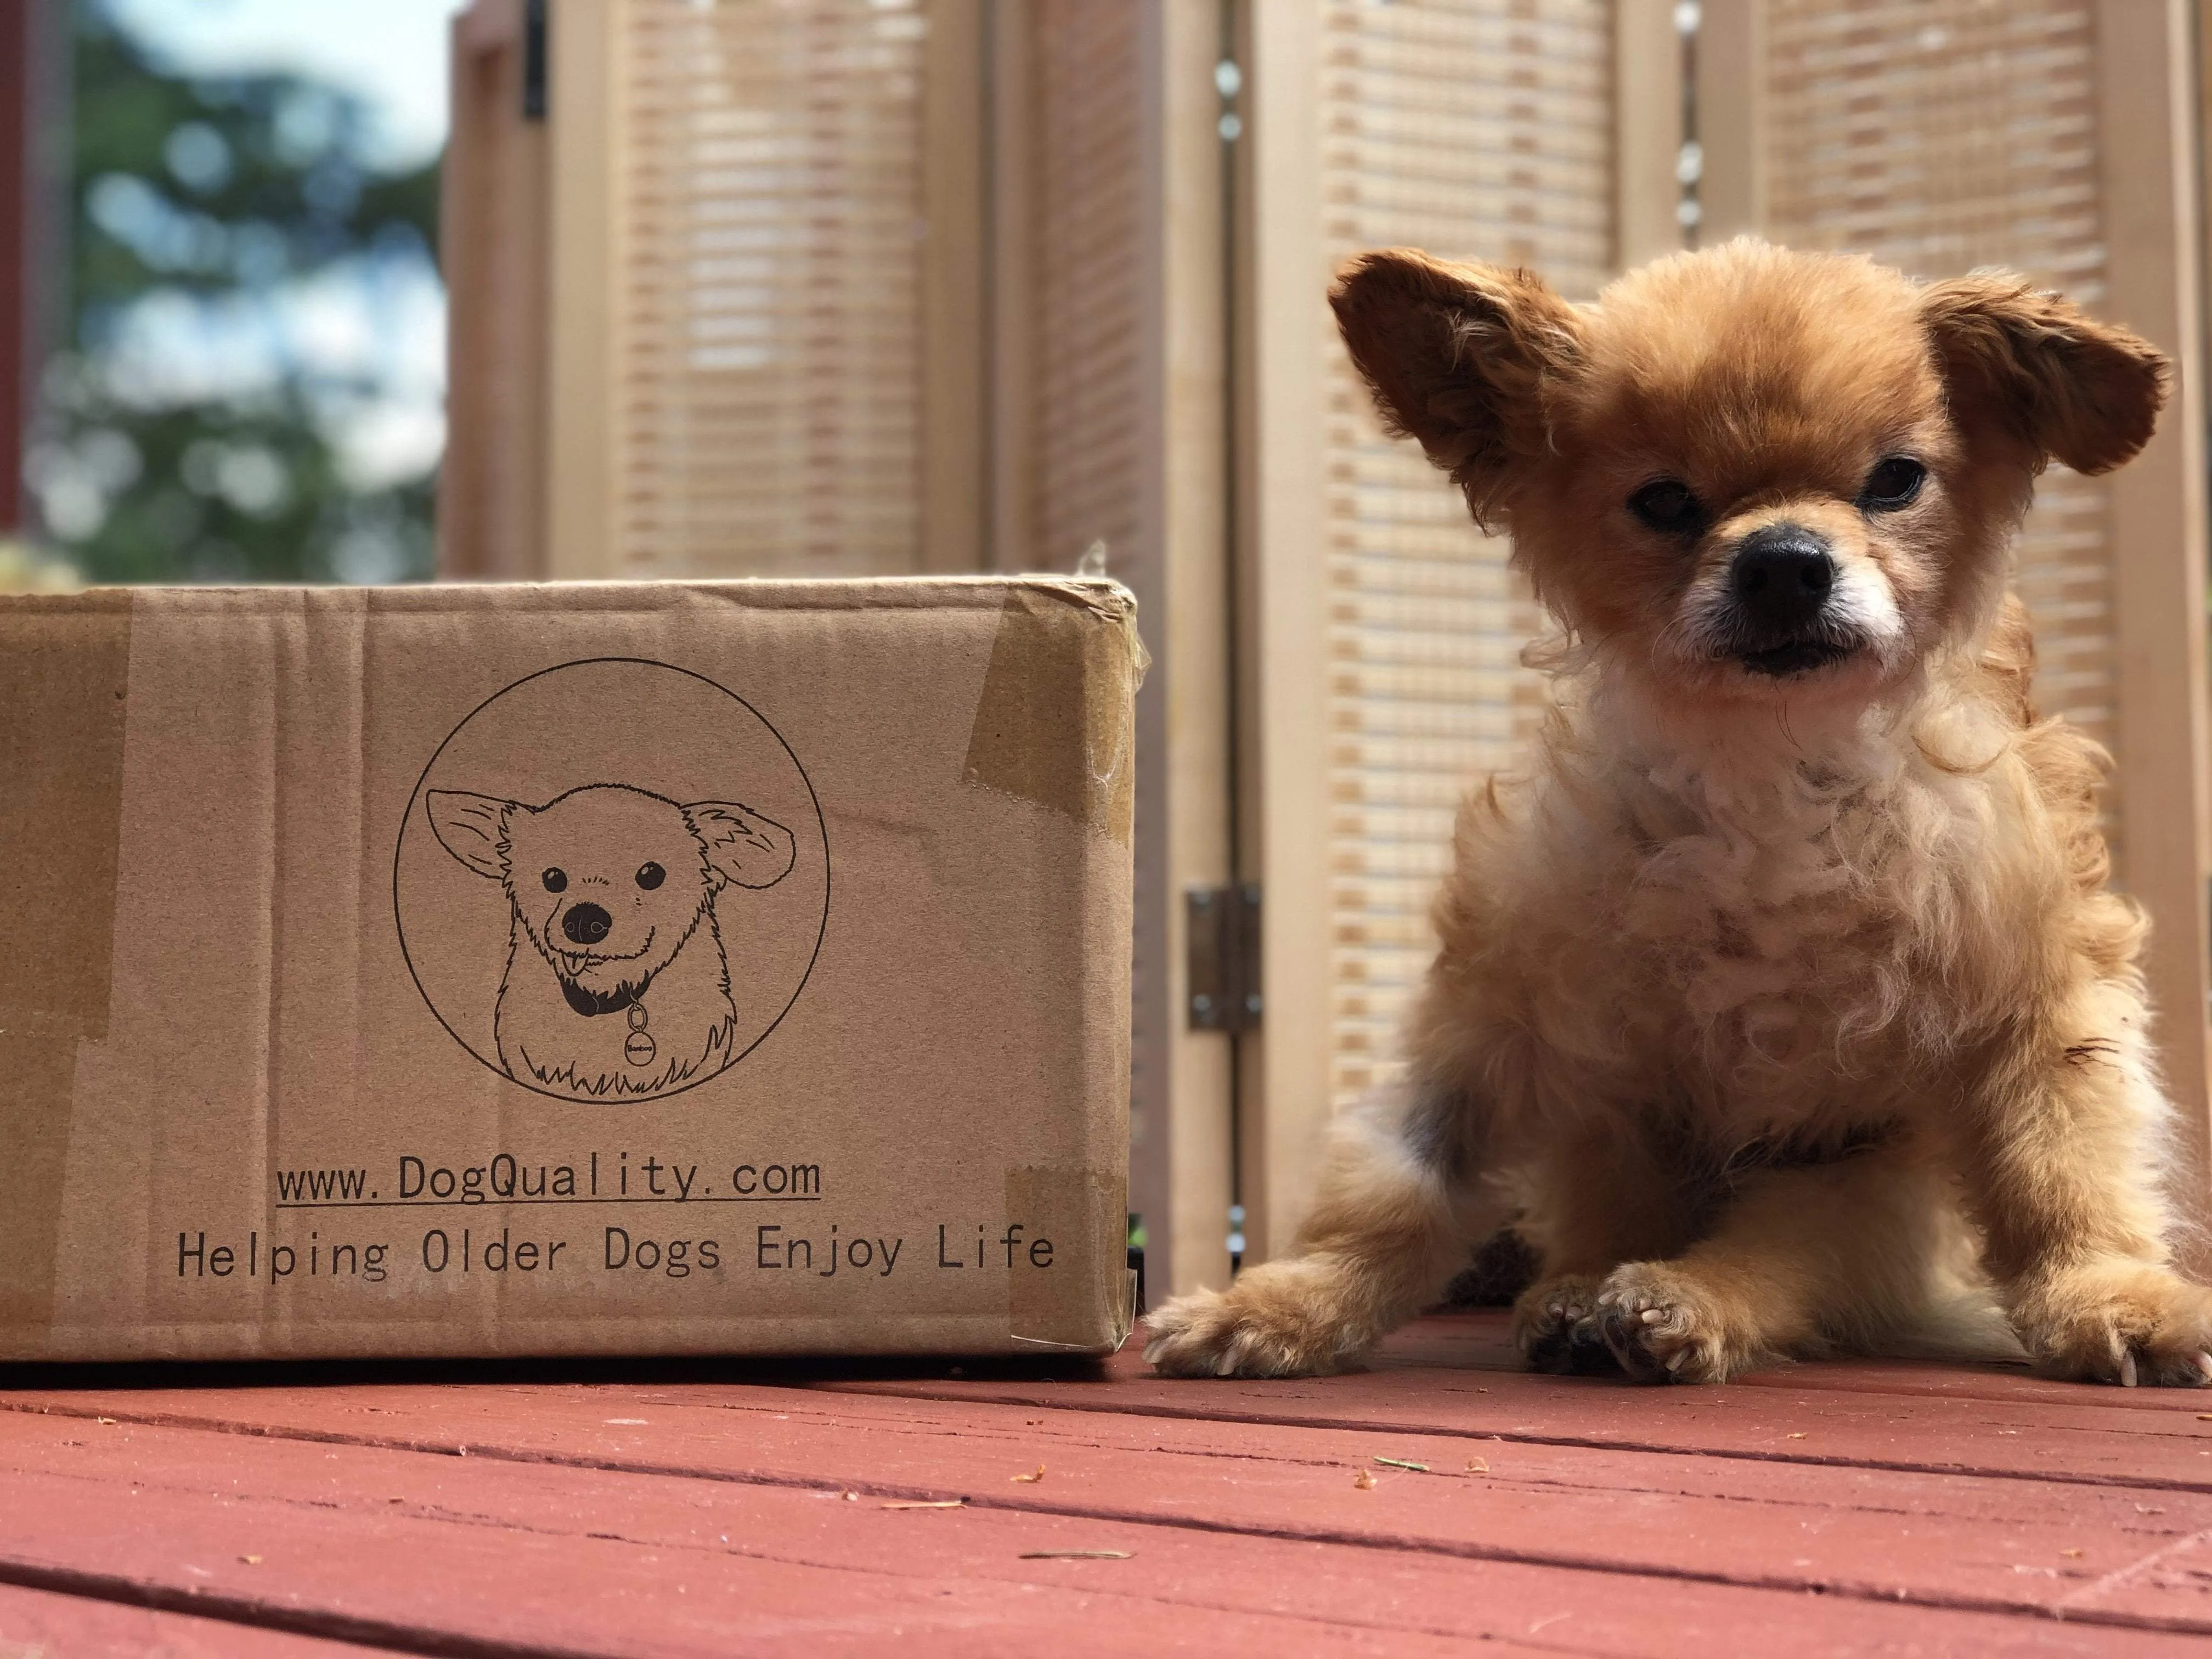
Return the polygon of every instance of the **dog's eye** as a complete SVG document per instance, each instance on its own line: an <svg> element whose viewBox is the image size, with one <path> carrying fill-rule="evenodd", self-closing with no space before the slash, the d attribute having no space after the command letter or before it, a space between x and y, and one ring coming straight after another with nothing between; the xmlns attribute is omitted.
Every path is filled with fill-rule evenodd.
<svg viewBox="0 0 2212 1659"><path fill-rule="evenodd" d="M1687 485L1675 479L1660 479L1640 488L1627 501L1628 510L1647 527L1667 535L1694 533L1703 526L1704 509Z"/></svg>
<svg viewBox="0 0 2212 1659"><path fill-rule="evenodd" d="M1858 503L1868 511L1894 511L1911 503L1919 494L1927 473L1923 465L1907 457L1892 457L1879 463L1868 476Z"/></svg>
<svg viewBox="0 0 2212 1659"><path fill-rule="evenodd" d="M556 894L563 891L568 884L568 878L561 868L556 866L545 868L541 876L542 885L548 892Z"/></svg>
<svg viewBox="0 0 2212 1659"><path fill-rule="evenodd" d="M640 867L635 877L636 884L641 889L650 890L658 888L664 882L665 872L657 862L648 861Z"/></svg>

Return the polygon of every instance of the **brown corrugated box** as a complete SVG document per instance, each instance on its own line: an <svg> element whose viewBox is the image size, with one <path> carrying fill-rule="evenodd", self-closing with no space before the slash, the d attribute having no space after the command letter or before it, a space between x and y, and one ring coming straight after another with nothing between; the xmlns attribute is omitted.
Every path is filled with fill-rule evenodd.
<svg viewBox="0 0 2212 1659"><path fill-rule="evenodd" d="M336 589L147 590L0 600L0 1358L1111 1351L1132 1318L1125 1250L1133 695L1142 661L1128 595L1109 582L1006 580Z"/></svg>

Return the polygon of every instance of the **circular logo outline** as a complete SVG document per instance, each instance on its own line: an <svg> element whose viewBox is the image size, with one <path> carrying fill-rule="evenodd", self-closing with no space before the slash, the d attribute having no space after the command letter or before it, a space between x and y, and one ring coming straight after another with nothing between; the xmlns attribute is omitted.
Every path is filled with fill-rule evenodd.
<svg viewBox="0 0 2212 1659"><path fill-rule="evenodd" d="M805 991L818 961L830 914L835 882L826 823L811 777L781 731L746 699L698 672L651 659L613 656L574 659L534 671L485 697L453 726L424 765L410 795L393 845L392 884L393 922L402 958L423 1004L459 1048L495 1075L546 1098L579 1105L648 1105L680 1095L727 1074L764 1042L781 1024ZM821 840L823 859L822 915L807 963L783 1007L754 1040L716 1070L676 1087L632 1101L589 1102L518 1079L505 1066L487 1060L456 1030L425 989L409 949L400 899L401 854L406 831L422 798L430 772L454 738L493 702L541 678L570 668L602 665L643 665L683 674L727 696L756 719L789 758L807 793Z"/></svg>

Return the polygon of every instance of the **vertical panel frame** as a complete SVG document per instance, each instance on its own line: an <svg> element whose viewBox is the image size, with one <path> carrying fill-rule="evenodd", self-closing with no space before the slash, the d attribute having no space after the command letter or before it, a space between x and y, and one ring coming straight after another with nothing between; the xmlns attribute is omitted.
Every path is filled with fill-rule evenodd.
<svg viewBox="0 0 2212 1659"><path fill-rule="evenodd" d="M1240 679L1239 788L1245 801L1239 861L1261 880L1266 909L1261 963L1266 1005L1261 1030L1244 1037L1240 1097L1248 1264L1286 1254L1312 1200L1330 1103L1331 1006L1327 761L1327 586L1322 534L1323 343L1330 329L1320 202L1322 28L1318 0L1255 0L1244 10L1249 120L1240 241L1243 316L1239 319L1239 480Z"/></svg>
<svg viewBox="0 0 2212 1659"><path fill-rule="evenodd" d="M989 439L987 420L986 266L992 252L985 174L986 92L992 44L985 0L930 0L923 60L921 191L926 236L921 258L920 432L921 512L916 562L921 571L957 573L990 568L986 465Z"/></svg>
<svg viewBox="0 0 2212 1659"><path fill-rule="evenodd" d="M1680 216L1680 184L1677 171L1684 134L1683 55L1671 0L1614 0L1613 58L1615 233L1615 271L1629 270L1680 249L1686 244Z"/></svg>
<svg viewBox="0 0 2212 1659"><path fill-rule="evenodd" d="M1138 1059L1150 1066L1161 1133L1137 1150L1146 1215L1164 1218L1164 1233L1148 1224L1147 1265L1159 1259L1158 1291L1181 1291L1226 1280L1234 1115L1233 1036L1191 1030L1185 1015L1189 991L1185 890L1229 883L1237 874L1230 832L1232 754L1229 433L1228 213L1214 74L1223 48L1223 0L1145 0L1146 81L1158 102L1146 112L1154 146L1148 153L1147 215L1160 225L1156 338L1159 343L1152 402L1160 419L1152 453L1160 483L1161 562L1154 615L1140 623L1154 652L1159 724L1149 732L1159 757L1157 771L1143 776L1163 791L1162 879L1145 885L1164 970L1157 987L1143 987L1164 1053Z"/></svg>
<svg viewBox="0 0 2212 1659"><path fill-rule="evenodd" d="M1697 34L1695 96L1697 136L1702 155L1696 245L1711 246L1742 234L1759 234L1767 221L1764 135L1765 52L1765 0L1701 0L1701 20Z"/></svg>
<svg viewBox="0 0 2212 1659"><path fill-rule="evenodd" d="M544 574L550 251L550 150L546 121L523 119L524 9L522 0L477 0L452 22L451 123L441 197L440 256L448 296L447 441L437 486L437 569L445 577L526 580Z"/></svg>
<svg viewBox="0 0 2212 1659"><path fill-rule="evenodd" d="M618 397L622 311L614 286L624 265L618 185L626 157L622 94L632 0L549 0L550 285L547 391L546 574L555 579L603 578L619 568L617 493L622 441Z"/></svg>

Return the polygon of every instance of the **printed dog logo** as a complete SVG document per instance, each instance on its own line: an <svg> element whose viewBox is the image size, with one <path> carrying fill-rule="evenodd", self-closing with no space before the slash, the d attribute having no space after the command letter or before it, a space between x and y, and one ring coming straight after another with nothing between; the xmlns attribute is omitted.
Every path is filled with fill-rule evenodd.
<svg viewBox="0 0 2212 1659"><path fill-rule="evenodd" d="M502 884L513 910L509 951L494 1018L497 1049L503 1068L518 1081L581 1100L649 1097L714 1073L732 1060L737 1023L715 901L726 888L770 888L792 871L797 850L791 831L740 805L713 801L684 805L625 784L595 784L570 790L541 806L461 791L428 791L427 811L438 841L463 866Z"/></svg>

